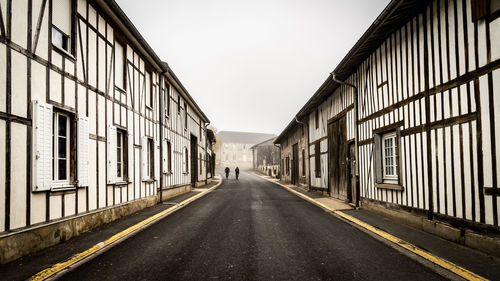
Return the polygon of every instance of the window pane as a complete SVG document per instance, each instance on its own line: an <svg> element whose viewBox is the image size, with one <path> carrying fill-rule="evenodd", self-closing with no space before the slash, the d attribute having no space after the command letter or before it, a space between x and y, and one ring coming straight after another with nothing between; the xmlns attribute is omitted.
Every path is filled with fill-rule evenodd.
<svg viewBox="0 0 500 281"><path fill-rule="evenodd" d="M67 158L67 153L66 149L67 147L67 143L66 138L58 138L58 158Z"/></svg>
<svg viewBox="0 0 500 281"><path fill-rule="evenodd" d="M61 32L57 29L56 28L52 28L52 44L58 47L59 48L69 52L69 37L65 34Z"/></svg>
<svg viewBox="0 0 500 281"><path fill-rule="evenodd" d="M61 137L66 137L67 135L67 117L62 115L59 115L58 122L58 136Z"/></svg>
<svg viewBox="0 0 500 281"><path fill-rule="evenodd" d="M67 172L66 168L67 161L65 159L61 159L59 160L58 161L58 180L66 180L67 178Z"/></svg>

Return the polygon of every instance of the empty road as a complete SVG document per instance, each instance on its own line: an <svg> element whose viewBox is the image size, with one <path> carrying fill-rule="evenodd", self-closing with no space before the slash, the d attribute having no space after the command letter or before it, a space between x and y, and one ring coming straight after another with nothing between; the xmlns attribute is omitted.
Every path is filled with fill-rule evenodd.
<svg viewBox="0 0 500 281"><path fill-rule="evenodd" d="M63 276L63 280L270 280L441 280L446 279L430 269L380 241L278 186L251 174L242 173L240 180L228 179L220 187L198 200L121 243Z"/></svg>

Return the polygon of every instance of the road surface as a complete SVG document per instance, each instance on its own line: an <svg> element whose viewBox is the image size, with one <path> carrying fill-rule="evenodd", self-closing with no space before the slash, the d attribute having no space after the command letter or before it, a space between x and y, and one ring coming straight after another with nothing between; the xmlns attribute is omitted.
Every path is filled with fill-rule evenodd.
<svg viewBox="0 0 500 281"><path fill-rule="evenodd" d="M243 171L239 180L234 179L234 174L217 189L182 209L121 243L63 276L63 280L263 280L444 280L445 278L411 258L321 209L274 184Z"/></svg>

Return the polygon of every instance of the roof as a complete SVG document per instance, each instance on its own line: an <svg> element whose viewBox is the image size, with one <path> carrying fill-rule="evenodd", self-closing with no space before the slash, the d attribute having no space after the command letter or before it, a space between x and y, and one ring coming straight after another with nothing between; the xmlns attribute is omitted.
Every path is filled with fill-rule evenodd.
<svg viewBox="0 0 500 281"><path fill-rule="evenodd" d="M187 101L195 110L206 123L211 122L199 107L186 89L166 62L162 61L147 42L121 8L114 0L97 0L96 3L108 13L110 13L110 18L115 21L115 22L124 34L136 41L130 43L135 43L136 48L137 48L149 57L148 59L156 68L156 69L164 74L169 74L179 86L184 97Z"/></svg>
<svg viewBox="0 0 500 281"><path fill-rule="evenodd" d="M311 112L338 88L340 84L333 81L333 72L337 79L343 81L355 72L358 68L383 42L386 38L396 30L407 23L409 20L419 13L426 7L430 0L392 0L375 20L332 72L328 76L321 86L300 110L295 116L300 119ZM278 141L291 129L297 124L293 119L278 137L276 141Z"/></svg>
<svg viewBox="0 0 500 281"><path fill-rule="evenodd" d="M256 144L249 148L252 149L253 149L260 146L274 146L274 141L275 141L277 137L273 137L260 143Z"/></svg>
<svg viewBox="0 0 500 281"><path fill-rule="evenodd" d="M262 142L271 138L273 138L277 136L274 134L269 134L249 132L226 131L221 131L217 133L217 139L221 141L221 142L240 143L245 143L254 144Z"/></svg>

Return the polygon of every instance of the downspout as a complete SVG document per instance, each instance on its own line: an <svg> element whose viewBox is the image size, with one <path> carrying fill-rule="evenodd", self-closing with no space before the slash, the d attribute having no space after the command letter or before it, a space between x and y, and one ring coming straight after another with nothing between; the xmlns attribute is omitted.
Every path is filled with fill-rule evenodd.
<svg viewBox="0 0 500 281"><path fill-rule="evenodd" d="M359 119L358 108L358 88L354 85L350 83L344 82L336 79L334 72L331 73L333 81L342 85L348 86L354 88L354 115L355 121L354 119L355 127L354 129L355 133L355 157L354 161L355 171L355 177L356 199L356 207L359 207L360 195L359 169L358 158L359 160L359 143L358 145L359 138L359 134L358 123Z"/></svg>
<svg viewBox="0 0 500 281"><path fill-rule="evenodd" d="M163 141L164 119L165 117L164 112L163 97L160 97L160 96L162 92L162 88L164 76L168 71L169 70L165 71L164 71L160 73L161 81L159 87L159 95L160 119L160 130L159 134L160 138L160 151L161 161L159 158L160 168L159 174L160 176L160 197L159 204L161 204L163 197L164 176L163 173Z"/></svg>
<svg viewBox="0 0 500 281"><path fill-rule="evenodd" d="M208 170L207 172L208 164L207 154L208 155L207 149L208 151L208 146L207 129L208 125L210 125L210 122L207 122L203 125L205 126L204 130L205 134L205 185L209 184L208 183ZM212 176L213 178L213 175Z"/></svg>
<svg viewBox="0 0 500 281"><path fill-rule="evenodd" d="M310 140L309 127L308 123L303 122L298 120L297 116L295 116L295 121L299 124L301 124L307 128L307 146L306 144L307 152L307 158L308 156L307 163L308 163L307 166L310 167L309 159L310 145ZM311 173L310 168L307 169L308 175L308 180L307 182L308 190L311 190ZM307 160L304 160L304 164L305 162ZM302 168L305 169L305 167Z"/></svg>

